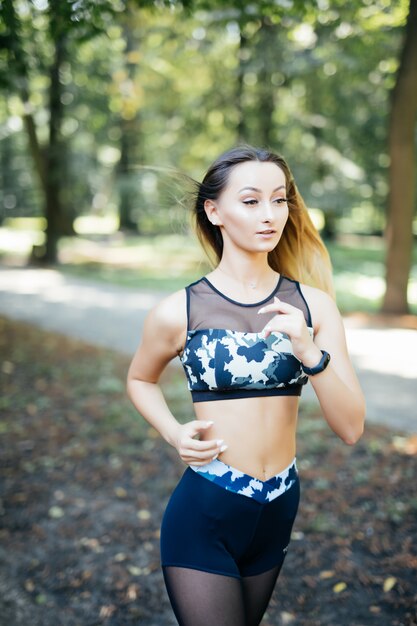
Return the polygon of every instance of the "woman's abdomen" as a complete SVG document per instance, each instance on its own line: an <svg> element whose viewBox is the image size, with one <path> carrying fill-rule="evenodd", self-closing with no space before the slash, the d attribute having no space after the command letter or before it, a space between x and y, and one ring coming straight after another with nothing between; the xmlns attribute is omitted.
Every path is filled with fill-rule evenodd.
<svg viewBox="0 0 417 626"><path fill-rule="evenodd" d="M203 439L223 439L228 449L218 456L220 460L252 476L265 480L281 471L292 461L295 455L296 428L299 398L294 396L253 398L198 403L194 405L197 418L214 422L213 426L204 431Z"/></svg>

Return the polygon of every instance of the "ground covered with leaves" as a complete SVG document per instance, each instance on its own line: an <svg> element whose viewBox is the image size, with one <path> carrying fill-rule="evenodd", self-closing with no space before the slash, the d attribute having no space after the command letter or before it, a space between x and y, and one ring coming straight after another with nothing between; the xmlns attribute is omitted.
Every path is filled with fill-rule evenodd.
<svg viewBox="0 0 417 626"><path fill-rule="evenodd" d="M163 584L159 563L159 524L169 496L184 468L174 451L135 412L124 392L128 360L118 354L0 318L0 360L2 387L0 402L1 473L0 514L0 626L66 626L121 625L168 626L175 624ZM331 433L320 417L307 407L300 413L298 460L303 494L288 556L262 626L408 626L417 625L417 439L370 425L358 445L348 448ZM164 391L175 414L182 420L191 419L191 406L181 374L173 368L163 380Z"/></svg>

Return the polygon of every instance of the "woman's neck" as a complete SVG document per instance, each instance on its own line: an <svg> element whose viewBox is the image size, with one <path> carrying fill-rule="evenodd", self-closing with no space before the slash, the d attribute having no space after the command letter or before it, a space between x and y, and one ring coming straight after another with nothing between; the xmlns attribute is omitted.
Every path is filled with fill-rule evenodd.
<svg viewBox="0 0 417 626"><path fill-rule="evenodd" d="M278 274L269 266L267 256L263 254L253 258L235 258L237 257L229 258L224 254L213 274L217 274L218 280L223 280L223 277L252 290L260 290L272 288L276 282Z"/></svg>

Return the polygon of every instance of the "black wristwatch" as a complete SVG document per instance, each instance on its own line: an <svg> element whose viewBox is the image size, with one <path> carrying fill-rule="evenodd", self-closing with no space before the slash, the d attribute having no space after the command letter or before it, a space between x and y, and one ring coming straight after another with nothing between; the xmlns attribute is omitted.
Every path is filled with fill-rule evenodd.
<svg viewBox="0 0 417 626"><path fill-rule="evenodd" d="M301 366L304 372L308 375L312 376L317 374L325 370L329 363L331 358L329 353L321 349L322 355L320 362L316 366L311 368L306 366L301 362Z"/></svg>

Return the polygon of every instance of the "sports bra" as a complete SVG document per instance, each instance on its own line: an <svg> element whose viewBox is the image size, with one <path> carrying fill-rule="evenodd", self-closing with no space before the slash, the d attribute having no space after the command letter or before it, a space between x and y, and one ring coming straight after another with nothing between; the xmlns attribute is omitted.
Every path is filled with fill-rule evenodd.
<svg viewBox="0 0 417 626"><path fill-rule="evenodd" d="M299 396L308 378L301 368L301 362L294 354L289 336L281 332L273 332L267 338L263 338L262 330L275 313L257 315L259 308L273 302L274 296L302 310L309 332L313 337L313 328L309 307L301 291L299 283L281 274L274 290L269 296L260 302L245 304L233 300L218 290L205 276L186 287L187 315L187 333L184 349L180 357L187 379L193 402L198 402L252 397L284 395Z"/></svg>

